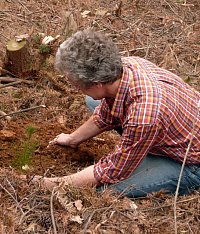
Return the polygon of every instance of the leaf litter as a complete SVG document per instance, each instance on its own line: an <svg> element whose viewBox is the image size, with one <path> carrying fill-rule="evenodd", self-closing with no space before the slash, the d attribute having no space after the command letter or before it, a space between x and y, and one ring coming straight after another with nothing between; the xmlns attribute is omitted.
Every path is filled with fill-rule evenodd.
<svg viewBox="0 0 200 234"><path fill-rule="evenodd" d="M33 52L38 52L37 43L41 43L42 38L53 39L50 43L50 54L44 56L40 54L37 63L41 69L28 79L32 83L20 83L0 89L0 106L1 116L23 109L45 104L47 108L37 109L15 115L10 119L0 118L0 155L1 170L0 177L0 224L2 233L61 233L136 233L174 233L173 202L174 196L165 194L164 191L151 194L144 198L136 199L125 198L107 191L100 194L95 192L95 188L78 188L66 186L54 194L38 185L31 184L31 178L36 174L53 177L67 175L83 168L93 163L113 149L118 137L115 132L101 134L100 138L89 140L76 149L72 149L60 147L45 148L53 137L61 132L71 132L91 115L85 104L84 96L63 81L63 77L54 71L54 56L59 44L78 29L93 27L97 30L103 31L117 43L122 56L141 56L179 75L188 83L200 90L199 80L200 66L200 32L199 28L200 18L199 14L200 8L198 0L183 1L167 0L100 1L59 1L51 0L47 3L43 1L30 1L22 0L14 2L3 0L0 4L0 23L1 27L0 42L0 85L3 81L5 76L12 77L3 67L3 61L5 54L5 47L8 40L24 35L34 36L35 44ZM188 196L179 197L177 204L178 228L179 233L199 233L200 211L200 199L199 190ZM11 167L16 153L14 149L23 143L25 136L25 128L30 122L36 126L35 138L40 143L32 159L30 169L26 171L27 181L19 180L19 172Z"/></svg>

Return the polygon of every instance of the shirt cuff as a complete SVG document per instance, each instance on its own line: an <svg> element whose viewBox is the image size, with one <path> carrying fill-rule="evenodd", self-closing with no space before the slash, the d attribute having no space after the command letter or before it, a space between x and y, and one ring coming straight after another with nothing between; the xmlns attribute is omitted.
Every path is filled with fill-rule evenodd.
<svg viewBox="0 0 200 234"><path fill-rule="evenodd" d="M99 183L104 184L113 184L119 181L120 180L116 178L112 178L108 175L111 174L112 176L114 169L115 171L114 167L113 170L111 165L108 165L112 163L107 160L107 157L102 157L99 161L99 162L94 165L94 176Z"/></svg>

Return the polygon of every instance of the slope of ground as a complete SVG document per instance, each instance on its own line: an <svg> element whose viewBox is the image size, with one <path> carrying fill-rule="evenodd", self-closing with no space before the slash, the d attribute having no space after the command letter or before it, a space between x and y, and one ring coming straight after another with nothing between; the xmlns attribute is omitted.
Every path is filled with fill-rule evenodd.
<svg viewBox="0 0 200 234"><path fill-rule="evenodd" d="M7 41L19 35L27 33L35 40L35 46L32 52L38 56L37 69L28 79L29 83L20 83L6 86L7 81L3 81L2 77L14 77L0 69L0 111L7 113L15 112L22 109L43 105L47 106L14 115L10 118L0 118L0 166L9 170L0 172L0 233L122 233L174 233L173 202L174 197L160 193L150 195L146 198L132 201L117 195L112 195L108 192L101 194L96 194L95 189L87 188L75 188L69 187L51 192L31 183L32 176L36 174L49 176L66 175L74 172L93 163L113 149L114 145L118 138L115 132L105 133L96 138L86 142L76 149L65 148L56 146L47 149L48 142L58 134L62 132L71 132L87 119L90 114L85 104L84 96L62 81L62 76L56 74L53 68L54 58L58 45L75 30L91 27L104 32L116 42L123 56L133 55L143 57L181 76L184 80L200 90L199 80L200 66L200 6L198 0L146 0L100 1L89 0L83 1L51 0L47 1L25 0L10 1L2 0L0 4L0 67L3 66ZM197 190L194 194L186 197L180 197L177 206L178 233L199 233L200 211L200 196ZM20 171L20 162L16 160L17 156L24 154L27 144L35 146L28 171ZM40 33L53 36L60 35L59 39L50 45L50 52L44 55L40 53ZM24 182L18 179L17 172L27 174L28 182ZM30 127L33 131L30 142L27 131Z"/></svg>

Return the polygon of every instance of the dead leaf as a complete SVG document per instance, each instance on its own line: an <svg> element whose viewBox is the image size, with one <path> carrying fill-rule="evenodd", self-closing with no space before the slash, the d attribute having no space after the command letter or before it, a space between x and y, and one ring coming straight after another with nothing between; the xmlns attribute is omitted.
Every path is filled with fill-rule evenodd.
<svg viewBox="0 0 200 234"><path fill-rule="evenodd" d="M81 200L76 200L75 203L75 205L78 211L80 211L82 208L83 207L82 202Z"/></svg>
<svg viewBox="0 0 200 234"><path fill-rule="evenodd" d="M57 35L56 37L49 36L45 36L42 41L42 44L46 45L51 43L52 42L53 42L59 38L60 36L61 35Z"/></svg>
<svg viewBox="0 0 200 234"><path fill-rule="evenodd" d="M63 207L64 208L70 213L74 213L75 212L75 208L73 202L69 202L65 192L62 187L57 191L56 196L56 198Z"/></svg>
<svg viewBox="0 0 200 234"><path fill-rule="evenodd" d="M185 77L183 77L183 79L186 83L190 84L191 80L191 77L187 76Z"/></svg>
<svg viewBox="0 0 200 234"><path fill-rule="evenodd" d="M136 210L138 207L133 201L130 203L130 205L131 209Z"/></svg>
<svg viewBox="0 0 200 234"><path fill-rule="evenodd" d="M34 232L35 231L35 227L38 225L35 223L31 223L28 227L28 228L23 231L28 232Z"/></svg>
<svg viewBox="0 0 200 234"><path fill-rule="evenodd" d="M75 21L73 13L70 11L66 11L63 13L64 17L64 25L63 34L66 36L68 36L77 31L78 27L77 22Z"/></svg>
<svg viewBox="0 0 200 234"><path fill-rule="evenodd" d="M71 215L67 212L63 212L60 214L60 218L64 226L67 226L69 222L70 216Z"/></svg>
<svg viewBox="0 0 200 234"><path fill-rule="evenodd" d="M114 12L117 17L120 17L122 12L122 1L121 1L117 4L116 5L114 11Z"/></svg>
<svg viewBox="0 0 200 234"><path fill-rule="evenodd" d="M89 16L91 16L91 11L87 10L86 10L82 12L81 13L82 17L85 18Z"/></svg>
<svg viewBox="0 0 200 234"><path fill-rule="evenodd" d="M75 213L76 211L74 205L74 204L75 203L71 202L67 204L65 204L65 209L70 213Z"/></svg>
<svg viewBox="0 0 200 234"><path fill-rule="evenodd" d="M23 166L22 165L22 169L26 171L30 170L30 168L27 164Z"/></svg>
<svg viewBox="0 0 200 234"><path fill-rule="evenodd" d="M130 200L130 199L126 197L122 200L121 204L124 209L130 209L130 208L134 210L135 210L139 207L133 202L135 201Z"/></svg>
<svg viewBox="0 0 200 234"><path fill-rule="evenodd" d="M1 117L2 116L6 116L4 117L8 122L11 121L12 117L8 115L7 117L7 114L5 112L1 111L0 112Z"/></svg>
<svg viewBox="0 0 200 234"><path fill-rule="evenodd" d="M137 224L133 224L131 225L132 229L133 231L134 229L134 234L140 234L141 233L140 229Z"/></svg>
<svg viewBox="0 0 200 234"><path fill-rule="evenodd" d="M62 125L61 126L65 127L66 125L66 120L67 120L65 116L61 115L63 116L58 116L58 123Z"/></svg>
<svg viewBox="0 0 200 234"><path fill-rule="evenodd" d="M83 223L83 219L78 215L76 216L72 216L70 219L70 220L78 223L81 224Z"/></svg>
<svg viewBox="0 0 200 234"><path fill-rule="evenodd" d="M0 134L4 140L10 140L14 138L16 134L16 133L10 130L2 130L1 129Z"/></svg>
<svg viewBox="0 0 200 234"><path fill-rule="evenodd" d="M18 36L15 36L17 42L19 42L23 40L25 40L29 38L29 35L27 34L22 34Z"/></svg>
<svg viewBox="0 0 200 234"><path fill-rule="evenodd" d="M106 9L97 9L95 13L96 16L105 16L108 12L108 10Z"/></svg>

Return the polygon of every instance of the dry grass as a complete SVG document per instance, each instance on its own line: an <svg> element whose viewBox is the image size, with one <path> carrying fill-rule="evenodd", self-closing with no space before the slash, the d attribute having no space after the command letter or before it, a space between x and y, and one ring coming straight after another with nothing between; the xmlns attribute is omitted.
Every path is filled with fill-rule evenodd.
<svg viewBox="0 0 200 234"><path fill-rule="evenodd" d="M19 180L17 175L12 172L1 171L0 182L1 201L0 212L2 233L96 233L148 233L174 233L173 201L173 197L162 193L155 193L146 198L135 200L134 202L126 198L120 198L107 191L101 194L97 194L94 188L78 188L70 187L58 188L52 193L44 189L40 186ZM190 232L194 233L198 233L199 229L200 205L200 194L197 192L190 196L180 198L177 204L177 209L178 233ZM53 229L53 223L55 223L55 227Z"/></svg>
<svg viewBox="0 0 200 234"><path fill-rule="evenodd" d="M42 104L47 105L46 109L17 116L13 118L21 129L18 134L23 137L23 126L30 121L43 121L48 129L40 128L46 133L38 133L39 137L47 142L48 138L47 134L54 134L58 129L52 127L52 123L61 121L61 117L66 116L66 121L69 129L74 129L88 114L83 104L83 97L69 86L63 89L62 78L56 75L53 70L53 60L58 44L75 30L93 26L97 30L103 31L117 43L123 56L132 55L143 57L181 76L184 80L200 90L200 82L199 78L200 68L200 32L199 28L200 18L199 12L200 8L198 0L124 0L121 6L118 1L98 1L90 0L82 1L52 0L46 1L26 0L8 1L2 0L0 4L0 57L4 58L6 42L17 35L27 33L33 36L40 32L54 36L61 34L60 39L52 46L47 65L31 78L32 83L28 84L23 83L16 86L0 89L0 110L9 113L20 109ZM4 171L0 172L0 233L89 233L93 234L106 233L110 234L115 233L174 233L173 201L174 197L160 193L153 194L146 198L134 200L139 209L132 208L133 203L128 198L120 198L109 193L97 194L94 188L76 188L68 187L61 191L53 193L45 190L39 186L22 181L9 169L9 173ZM178 233L199 233L200 213L200 195L197 190L193 195L178 198L177 205L177 217ZM54 152L45 152L45 143L38 150L40 157L44 154L46 158L38 167L38 172L47 162L48 154L56 160L59 154L60 166L59 176L63 171L69 173L75 170L73 163L63 166L65 152L60 149ZM0 151L5 156L0 159L1 165L7 165L6 160L10 160L12 142L3 142ZM10 128L14 122L0 120L0 129ZM105 143L96 143L99 153L110 150ZM75 204L78 199L82 201L83 206L79 211ZM95 9L108 10L106 15L99 14ZM86 10L92 11L87 17L83 18L81 14ZM70 20L67 12L71 12L74 19ZM51 173L56 175L55 169L50 169ZM81 225L77 222L79 218L83 219ZM74 166L83 167L82 163ZM89 142L86 149L91 147ZM79 116L75 115L79 109ZM49 78L46 72L50 72ZM72 221L76 217L77 221Z"/></svg>

